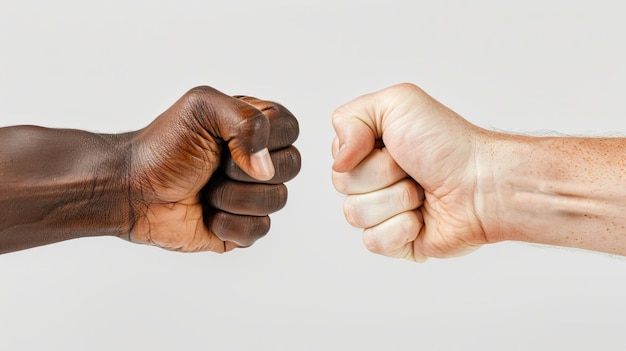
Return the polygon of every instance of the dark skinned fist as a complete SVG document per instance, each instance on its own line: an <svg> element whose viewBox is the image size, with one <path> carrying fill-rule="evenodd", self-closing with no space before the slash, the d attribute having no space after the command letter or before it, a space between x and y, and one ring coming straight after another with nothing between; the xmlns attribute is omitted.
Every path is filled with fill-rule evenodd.
<svg viewBox="0 0 626 351"><path fill-rule="evenodd" d="M301 164L300 154L293 145L299 134L298 123L293 114L279 104L243 96L231 97L209 87L198 87L189 91L148 126L136 133L131 160L130 189L133 224L129 239L134 242L153 245L170 250L186 252L204 251L225 252L238 247L248 247L270 230L270 214L284 207L287 200L287 189L284 183L292 179L298 174Z"/></svg>

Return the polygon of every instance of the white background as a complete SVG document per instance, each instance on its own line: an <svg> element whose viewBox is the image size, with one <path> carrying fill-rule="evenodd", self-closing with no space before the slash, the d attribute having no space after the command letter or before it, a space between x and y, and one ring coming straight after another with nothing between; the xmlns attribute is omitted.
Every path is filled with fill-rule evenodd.
<svg viewBox="0 0 626 351"><path fill-rule="evenodd" d="M0 125L33 124L112 133L142 128L194 85L209 84L229 94L248 94L281 102L299 118L302 133L296 144L303 156L302 172L289 186L290 200L282 211L272 216L272 231L251 248L227 254L178 254L110 238L81 239L0 256L0 350L147 350L533 350L624 349L626 345L626 260L599 254L510 242L487 246L464 258L430 261L422 265L372 255L363 248L359 232L343 220L342 197L333 189L330 178L332 128L329 119L334 108L356 96L404 81L412 81L474 123L484 127L523 133L556 133L617 136L626 131L626 2L616 1L458 1L233 1L18 1L0 0Z"/></svg>

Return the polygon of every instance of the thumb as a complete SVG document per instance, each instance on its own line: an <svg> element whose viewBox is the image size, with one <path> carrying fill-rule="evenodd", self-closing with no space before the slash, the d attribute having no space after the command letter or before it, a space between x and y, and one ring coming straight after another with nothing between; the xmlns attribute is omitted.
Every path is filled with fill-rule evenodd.
<svg viewBox="0 0 626 351"><path fill-rule="evenodd" d="M264 181L271 179L274 175L274 167L267 147L269 139L270 125L268 118L260 111L251 105L209 87L199 87L191 90L200 92L196 96L192 93L192 99L201 104L203 110L208 111L206 122L209 133L227 143L233 161L246 173L257 180Z"/></svg>
<svg viewBox="0 0 626 351"><path fill-rule="evenodd" d="M270 131L270 124L268 118L260 111L254 107L235 98L237 107L236 114L233 119L239 118L239 122L234 125L234 131L228 141L228 145L232 159L242 170L255 179L262 181L266 181L273 178L275 172L272 160L267 146L268 146Z"/></svg>
<svg viewBox="0 0 626 351"><path fill-rule="evenodd" d="M337 172L345 172L349 171L359 164L374 148L377 140L382 138L382 130L378 130L376 120L378 119L377 104L377 100L373 94L369 94L358 98L336 109L332 116L332 122L336 135L332 149L334 160L332 168Z"/></svg>

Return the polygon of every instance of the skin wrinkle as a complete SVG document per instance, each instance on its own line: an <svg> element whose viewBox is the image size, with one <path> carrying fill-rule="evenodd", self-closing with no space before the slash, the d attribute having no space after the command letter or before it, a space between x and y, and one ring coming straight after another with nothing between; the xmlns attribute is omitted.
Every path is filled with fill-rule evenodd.
<svg viewBox="0 0 626 351"><path fill-rule="evenodd" d="M238 96L239 99L260 109L266 116L270 122L270 136L268 142L268 150L273 151L282 148L286 145L293 144L296 140L299 133L299 126L296 118L281 105L280 104L264 101L260 101L250 97L244 97ZM272 123L273 119L277 118L282 118L282 123ZM281 116L286 113L290 115L288 119Z"/></svg>
<svg viewBox="0 0 626 351"><path fill-rule="evenodd" d="M477 218L477 227L476 231L482 234L481 240L486 243L489 242L486 234L483 228L485 228L485 220L480 214L485 205L481 203L482 198L479 194L490 191L492 190L482 188L482 184L493 184L493 182L488 179L494 179L493 169L479 166L480 162L478 148L482 147L486 144L483 130L478 129L480 133L479 137L473 138L469 137L469 132L466 141L469 144L474 141L471 151L471 164L473 167L473 171L476 176L473 180L471 184L473 187L474 191L472 195L472 205L467 210L469 213L467 218ZM489 174L490 178L486 178L483 174ZM484 179L487 179L485 183Z"/></svg>
<svg viewBox="0 0 626 351"><path fill-rule="evenodd" d="M213 93L213 89L206 87L195 87L185 94L187 98L182 109L186 112L185 114L192 116L192 120L200 125L200 128L193 131L198 133L198 129L204 130L217 140L224 140L221 128L217 126L218 119L215 118L218 114L213 107L211 94ZM230 134L226 137L230 138Z"/></svg>
<svg viewBox="0 0 626 351"><path fill-rule="evenodd" d="M267 134L267 138L263 140L255 145L251 144L247 144L243 142L249 140L245 138L246 134L243 134L244 138L240 138L228 140L229 143L236 143L236 147L231 147L231 150L235 150L236 152L240 152L239 149L244 150L251 154L255 153L263 149L268 144L269 138L269 125L267 118L263 115L257 115L253 118L240 121L236 126L235 129L239 129L250 135L257 134Z"/></svg>

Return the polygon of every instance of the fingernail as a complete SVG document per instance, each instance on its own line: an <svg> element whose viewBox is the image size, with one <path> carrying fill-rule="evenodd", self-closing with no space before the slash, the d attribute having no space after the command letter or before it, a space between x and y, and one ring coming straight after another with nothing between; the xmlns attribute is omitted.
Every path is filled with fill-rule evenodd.
<svg viewBox="0 0 626 351"><path fill-rule="evenodd" d="M252 169L256 171L259 180L268 180L273 177L275 172L271 158L268 150L269 149L265 148L251 155L251 165Z"/></svg>

